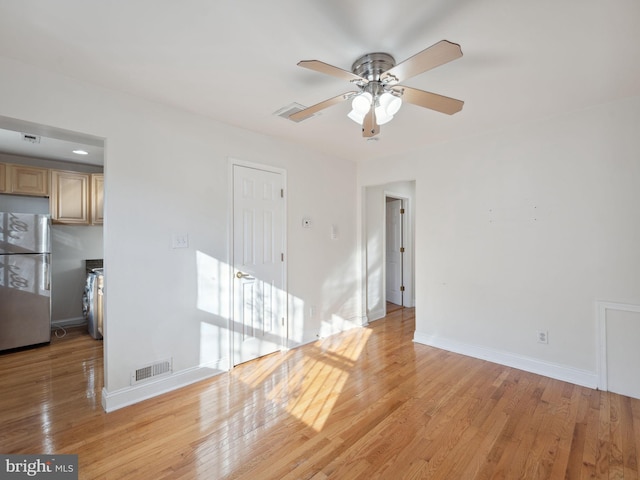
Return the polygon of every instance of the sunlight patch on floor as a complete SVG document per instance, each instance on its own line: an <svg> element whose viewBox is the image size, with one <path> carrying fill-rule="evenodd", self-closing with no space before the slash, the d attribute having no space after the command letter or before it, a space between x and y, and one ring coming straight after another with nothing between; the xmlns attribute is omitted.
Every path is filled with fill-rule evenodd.
<svg viewBox="0 0 640 480"><path fill-rule="evenodd" d="M371 330L362 329L360 335L353 335L337 344L325 346L328 342L318 344L317 348L306 353L301 364L294 369L274 387L269 398L284 404L287 412L317 431L321 431L335 404L338 399L356 361L362 352L371 334Z"/></svg>

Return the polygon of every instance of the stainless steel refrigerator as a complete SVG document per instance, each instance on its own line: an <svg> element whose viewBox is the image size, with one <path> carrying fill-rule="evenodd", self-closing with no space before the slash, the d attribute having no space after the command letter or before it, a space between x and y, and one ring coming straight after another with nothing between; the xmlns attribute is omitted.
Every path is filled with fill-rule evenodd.
<svg viewBox="0 0 640 480"><path fill-rule="evenodd" d="M41 215L0 212L0 351L25 346L49 342L51 337L51 293L50 270L51 259L50 220L47 215Z"/></svg>

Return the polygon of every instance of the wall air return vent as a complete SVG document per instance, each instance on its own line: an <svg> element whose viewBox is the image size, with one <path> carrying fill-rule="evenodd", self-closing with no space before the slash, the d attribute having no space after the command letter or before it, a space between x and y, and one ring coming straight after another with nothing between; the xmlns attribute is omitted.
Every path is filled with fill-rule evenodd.
<svg viewBox="0 0 640 480"><path fill-rule="evenodd" d="M131 386L141 382L149 380L156 377L170 374L172 371L172 359L170 359L161 361L139 368L132 372L131 377Z"/></svg>

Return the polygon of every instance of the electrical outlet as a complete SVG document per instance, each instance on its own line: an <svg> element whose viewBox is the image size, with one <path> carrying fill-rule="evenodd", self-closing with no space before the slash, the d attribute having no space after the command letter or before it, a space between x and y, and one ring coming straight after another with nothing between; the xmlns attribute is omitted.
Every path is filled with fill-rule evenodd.
<svg viewBox="0 0 640 480"><path fill-rule="evenodd" d="M544 344L548 344L548 331L544 331L541 330L537 331L537 342L540 343Z"/></svg>

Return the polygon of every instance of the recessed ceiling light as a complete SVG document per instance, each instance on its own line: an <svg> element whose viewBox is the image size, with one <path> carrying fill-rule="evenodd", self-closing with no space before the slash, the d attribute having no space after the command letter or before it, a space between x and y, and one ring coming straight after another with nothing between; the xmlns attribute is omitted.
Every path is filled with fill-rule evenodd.
<svg viewBox="0 0 640 480"><path fill-rule="evenodd" d="M82 155L88 155L88 153L87 151L78 149L79 150L73 150L74 155L75 154Z"/></svg>

